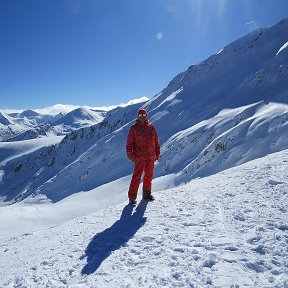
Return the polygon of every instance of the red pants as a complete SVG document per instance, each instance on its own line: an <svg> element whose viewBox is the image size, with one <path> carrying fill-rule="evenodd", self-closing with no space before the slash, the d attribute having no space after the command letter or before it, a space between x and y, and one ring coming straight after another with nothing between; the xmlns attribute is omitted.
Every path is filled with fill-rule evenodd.
<svg viewBox="0 0 288 288"><path fill-rule="evenodd" d="M136 199L138 190L140 184L142 173L144 172L143 186L143 190L145 190L148 194L151 193L152 184L152 180L154 171L154 160L136 160L135 163L134 170L129 189L128 194L129 199Z"/></svg>

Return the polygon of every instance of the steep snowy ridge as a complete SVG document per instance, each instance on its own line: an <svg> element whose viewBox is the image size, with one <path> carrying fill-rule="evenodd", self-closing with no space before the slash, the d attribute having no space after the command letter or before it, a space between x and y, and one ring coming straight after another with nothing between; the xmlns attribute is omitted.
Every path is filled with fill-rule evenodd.
<svg viewBox="0 0 288 288"><path fill-rule="evenodd" d="M185 166L191 162L206 149L213 141L218 139L222 135L248 118L253 116L259 108L265 106L264 102L261 102L246 106L233 109L226 109L222 111L214 117L210 119L204 120L189 128L175 134L166 141L162 146L162 153L166 156L165 161L160 161L158 168L159 169L172 173L183 170ZM229 149L226 142L216 144L219 149L219 151ZM174 156L177 155L177 158Z"/></svg>
<svg viewBox="0 0 288 288"><path fill-rule="evenodd" d="M176 183L188 181L195 177L208 175L265 155L288 148L288 143L285 139L287 126L288 82L287 64L288 56L284 49L278 54L279 50L287 42L288 28L288 20L286 19L272 27L257 30L228 45L219 53L196 65L190 66L188 70L176 76L165 89L143 105L149 112L149 117L156 127L162 144L161 158L156 167L155 175L160 176L172 173L177 173ZM60 144L9 162L2 167L2 180L0 184L0 194L3 200L10 201L21 200L29 195L42 194L46 195L54 201L58 201L71 194L81 191L88 191L98 186L131 174L132 167L125 156L125 142L131 122L135 119L137 108L143 104L121 108L107 114L105 119L98 125L77 130L66 136ZM254 143L259 143L262 149L256 149ZM73 185L69 184L73 178Z"/></svg>
<svg viewBox="0 0 288 288"><path fill-rule="evenodd" d="M206 60L198 64L191 65L188 70L177 75L160 94L154 104L154 99L151 100L151 106L156 107L173 92L182 89L179 99L186 97L192 98L191 107L208 108L213 113L220 108L218 103L227 105L229 107L234 107L242 106L267 99L268 102L271 98L276 102L280 100L287 104L287 74L282 72L287 68L287 53L277 55L277 51L287 42L288 26L288 19L286 19L272 27L268 28L259 29L237 40L223 48L220 53L213 55ZM260 72L264 67L268 68L270 74L262 81L262 85L269 89L270 84L274 89L273 97L263 89L254 89ZM207 107L206 103L210 103L214 107ZM194 108L192 112L198 111ZM275 87L276 83L279 87Z"/></svg>
<svg viewBox="0 0 288 288"><path fill-rule="evenodd" d="M206 125L202 126L203 130L200 137L193 133L193 126L190 130L189 136L181 139L181 148L190 151L190 163L181 171L177 181L188 181L196 177L210 175L226 169L266 155L274 152L283 150L288 148L286 132L288 128L288 105L274 103L270 103L266 105L262 102L246 107L241 111L234 109L230 111L221 113L215 117L215 123L211 121ZM194 151L194 146L199 147L198 140L202 150L193 157L191 154L191 150ZM177 152L178 157L183 153ZM249 114L255 110L253 116ZM165 164L173 166L169 162ZM185 147L187 141L189 146Z"/></svg>

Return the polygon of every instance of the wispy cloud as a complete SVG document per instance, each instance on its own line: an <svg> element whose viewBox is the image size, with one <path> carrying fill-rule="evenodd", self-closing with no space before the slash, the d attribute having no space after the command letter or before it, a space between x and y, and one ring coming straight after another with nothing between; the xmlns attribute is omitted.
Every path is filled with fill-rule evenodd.
<svg viewBox="0 0 288 288"><path fill-rule="evenodd" d="M24 111L24 109L12 109L2 108L4 109L0 109L0 112L3 113L9 114L10 113L20 113Z"/></svg>
<svg viewBox="0 0 288 288"><path fill-rule="evenodd" d="M80 105L60 104L56 104L52 106L36 109L30 108L34 111L41 114L56 115L60 113L68 113L78 108L82 107L95 110L99 110L108 111L113 109L117 107L124 107L138 103L144 102L149 100L150 99L146 97L142 97L140 98L131 100L126 103L121 103L117 105L105 106L94 106ZM0 109L0 112L9 113L20 113L24 111L24 109Z"/></svg>
<svg viewBox="0 0 288 288"><path fill-rule="evenodd" d="M251 32L256 29L259 28L259 27L256 21L252 20L253 21L250 21L244 24L244 27L250 32Z"/></svg>
<svg viewBox="0 0 288 288"><path fill-rule="evenodd" d="M61 104L55 104L55 105L38 109L31 109L38 113L43 114L56 115L62 112L63 113L68 113L80 107L82 107L77 105Z"/></svg>
<svg viewBox="0 0 288 288"><path fill-rule="evenodd" d="M255 21L252 21L245 23L244 26L247 26L255 23Z"/></svg>
<svg viewBox="0 0 288 288"><path fill-rule="evenodd" d="M119 107L124 107L135 104L145 102L149 100L149 98L148 98L144 96L144 97L139 98L131 100L126 103L122 103L118 105L112 107L114 108L118 107L121 106Z"/></svg>

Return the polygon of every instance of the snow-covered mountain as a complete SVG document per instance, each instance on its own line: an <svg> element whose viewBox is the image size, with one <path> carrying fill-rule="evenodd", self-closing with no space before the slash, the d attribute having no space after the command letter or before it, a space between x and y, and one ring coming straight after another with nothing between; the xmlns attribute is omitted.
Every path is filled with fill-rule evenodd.
<svg viewBox="0 0 288 288"><path fill-rule="evenodd" d="M40 114L32 110L25 110L20 113L8 113L0 112L0 141L19 141L29 139L33 136L34 137L39 137L32 133L33 129L40 130L39 126L44 126L40 129L44 131L44 127L55 121L60 117L64 115L46 115ZM31 132L27 132L31 130Z"/></svg>
<svg viewBox="0 0 288 288"><path fill-rule="evenodd" d="M76 192L88 191L98 186L131 174L133 166L126 160L125 143L129 128L134 121L137 109L142 106L148 109L150 119L157 128L161 144L161 158L155 169L155 177L175 173L175 184L186 182L198 176L206 176L265 155L288 148L287 134L288 118L288 55L287 50L288 18L271 27L257 30L226 46L221 51L198 64L190 66L188 70L176 76L166 88L146 103L119 108L108 112L106 117L100 124L77 130L66 136L61 143L11 160L1 167L0 193L2 200L8 202L20 201L30 195L44 195L56 202Z"/></svg>
<svg viewBox="0 0 288 288"><path fill-rule="evenodd" d="M58 119L63 116L62 114L54 115L41 114L36 112L32 110L25 110L20 113L9 113L9 116L14 119L13 120L15 123L24 125L30 127L35 127L39 125L44 125L52 122L57 120Z"/></svg>
<svg viewBox="0 0 288 288"><path fill-rule="evenodd" d="M74 130L84 127L91 126L97 123L100 123L105 117L107 112L105 111L97 111L81 107L70 112L56 121L52 123L54 127L55 126L60 126L67 127L68 131L71 132Z"/></svg>
<svg viewBox="0 0 288 288"><path fill-rule="evenodd" d="M48 136L56 136L65 135L79 128L93 125L102 121L108 111L98 110L94 110L82 107L73 110L67 114L63 113L52 115L41 114L31 110L26 110L20 113L13 113L7 114L3 113L0 115L0 119L2 126L0 126L1 140L9 142L25 140Z"/></svg>
<svg viewBox="0 0 288 288"><path fill-rule="evenodd" d="M3 112L0 112L0 141L6 139L8 139L13 136L23 132L28 129L27 128L26 125L20 125L15 121L14 123L14 118L9 115Z"/></svg>

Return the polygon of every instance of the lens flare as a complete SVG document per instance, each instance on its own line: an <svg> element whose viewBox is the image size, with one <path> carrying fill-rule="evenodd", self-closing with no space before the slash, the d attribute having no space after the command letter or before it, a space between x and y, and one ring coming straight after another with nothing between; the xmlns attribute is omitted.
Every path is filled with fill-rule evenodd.
<svg viewBox="0 0 288 288"><path fill-rule="evenodd" d="M162 32L158 32L156 36L156 37L158 40L162 40L164 36Z"/></svg>

